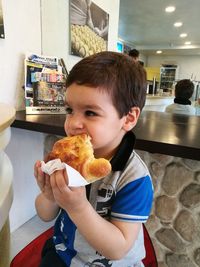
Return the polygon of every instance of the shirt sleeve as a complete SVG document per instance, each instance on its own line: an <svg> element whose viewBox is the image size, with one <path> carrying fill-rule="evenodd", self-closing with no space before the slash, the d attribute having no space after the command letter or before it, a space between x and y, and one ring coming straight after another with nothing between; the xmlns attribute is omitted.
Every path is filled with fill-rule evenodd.
<svg viewBox="0 0 200 267"><path fill-rule="evenodd" d="M145 223L148 218L151 211L152 204L153 200L153 188L150 176L148 175L137 179L131 182L124 186L121 190L117 192L113 203L111 211L111 215L112 219L123 221L136 222L140 222Z"/></svg>

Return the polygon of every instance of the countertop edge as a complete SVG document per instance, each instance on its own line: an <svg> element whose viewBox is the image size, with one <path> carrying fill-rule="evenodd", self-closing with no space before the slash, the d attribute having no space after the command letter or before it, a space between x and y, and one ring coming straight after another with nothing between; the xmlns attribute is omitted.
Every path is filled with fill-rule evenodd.
<svg viewBox="0 0 200 267"><path fill-rule="evenodd" d="M158 141L152 140L146 140L136 136L136 142L135 149L146 151L152 153L164 154L172 156L190 159L196 160L200 160L200 152L199 148L189 147L189 146L173 144L169 143L163 143ZM63 123L56 125L51 124L51 122L47 121L44 122L46 123L39 122L35 122L29 121L25 119L19 119L17 117L11 125L11 127L33 131L38 132L49 134L52 134L60 136L65 136L65 132L64 130Z"/></svg>
<svg viewBox="0 0 200 267"><path fill-rule="evenodd" d="M193 148L185 146L182 146L174 144L169 144L153 141L145 140L137 138L136 140L135 149L136 149L149 152L150 153L164 154L166 155L183 158L188 159L196 160L200 160L200 152L198 148Z"/></svg>

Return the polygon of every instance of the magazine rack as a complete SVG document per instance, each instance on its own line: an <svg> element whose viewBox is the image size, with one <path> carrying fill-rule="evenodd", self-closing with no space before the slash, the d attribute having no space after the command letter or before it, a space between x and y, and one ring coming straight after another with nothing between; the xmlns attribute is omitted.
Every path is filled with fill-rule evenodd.
<svg viewBox="0 0 200 267"><path fill-rule="evenodd" d="M66 79L68 75L66 67L63 59L57 57L53 57L41 55L31 54L27 54L24 61L25 67L25 87L24 85L25 93L25 100L26 114L66 114L65 107L65 96L66 86L65 88Z"/></svg>

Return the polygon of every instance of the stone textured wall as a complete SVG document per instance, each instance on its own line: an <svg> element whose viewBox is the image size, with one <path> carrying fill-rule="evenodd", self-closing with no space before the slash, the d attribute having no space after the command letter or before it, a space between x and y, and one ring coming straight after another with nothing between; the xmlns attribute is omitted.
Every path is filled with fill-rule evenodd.
<svg viewBox="0 0 200 267"><path fill-rule="evenodd" d="M154 202L151 214L146 226L151 237L156 253L159 265L159 267L196 267L200 266L200 161L185 159L159 154L153 154L143 151L136 150L147 165L151 174L155 191L154 194ZM51 150L53 143L62 137L51 135L47 135L45 139L44 150L45 155Z"/></svg>
<svg viewBox="0 0 200 267"><path fill-rule="evenodd" d="M159 267L195 267L200 266L200 161L185 159L159 154L153 154L142 151L137 151L138 153L147 165L152 176L155 191L153 208L149 219L146 225L153 242L159 264Z"/></svg>

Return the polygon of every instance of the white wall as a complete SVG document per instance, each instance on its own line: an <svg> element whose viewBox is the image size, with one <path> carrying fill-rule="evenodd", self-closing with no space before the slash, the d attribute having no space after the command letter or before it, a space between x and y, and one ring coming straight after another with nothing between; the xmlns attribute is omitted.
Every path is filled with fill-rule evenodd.
<svg viewBox="0 0 200 267"><path fill-rule="evenodd" d="M5 150L6 154L9 155L10 160L11 160L14 172L13 184L14 194L14 200L11 207L10 214L10 227L12 232L36 214L35 210L34 200L39 191L38 187L35 180L33 173L33 167L36 160L42 159L43 155L43 144L44 136L42 133L38 133L26 130L11 128L11 139L9 144Z"/></svg>
<svg viewBox="0 0 200 267"><path fill-rule="evenodd" d="M36 53L41 53L40 0L16 0L2 0L2 4L4 20L5 39L0 39L0 102L9 103L17 109L24 109L24 92L21 87L24 85L24 58L27 51L32 51ZM34 133L29 131L21 130L12 128L11 140L10 142L5 150L11 161L13 166L14 174L13 180L14 198L10 214L10 219L11 231L17 228L26 221L35 215L34 203L33 199L35 198L38 189L33 177L33 162L37 159L42 158L43 142L43 134Z"/></svg>
<svg viewBox="0 0 200 267"><path fill-rule="evenodd" d="M42 4L42 12L40 8L40 0L2 0L5 29L5 39L0 39L0 102L8 103L14 106L17 110L24 109L24 93L21 88L24 84L24 65L23 63L26 52L32 52L36 53L63 57L69 70L80 58L68 55L68 29L69 22L68 9L69 0L41 0ZM10 218L11 232L35 215L34 201L37 194L38 190L33 174L33 167L35 160L43 158L43 150L44 134L20 129L12 128L11 140L5 150L12 163L14 171L13 188L14 186L14 199L10 213ZM109 38L108 49L115 51L118 34L119 0L114 0L110 1L104 0L93 1L110 14L109 20ZM41 32L41 12L43 20Z"/></svg>
<svg viewBox="0 0 200 267"><path fill-rule="evenodd" d="M40 18L40 0L19 0L15 1L11 0L2 0L2 5L4 20L5 39L0 39L0 102L8 103L12 105L18 109L20 109L24 106L23 99L23 90L21 89L24 84L24 67L23 62L26 51L34 51L37 53L41 53L41 41Z"/></svg>
<svg viewBox="0 0 200 267"><path fill-rule="evenodd" d="M53 0L42 0L42 23L43 27L42 32L42 50L44 54L51 55L56 55L63 58L68 70L72 68L74 64L78 62L81 58L67 54L69 53L69 0L61 0L57 1ZM93 0L94 4L95 3L109 14L108 50L115 51L117 50L118 31L119 9L119 4L120 0L114 0L110 1L104 0Z"/></svg>
<svg viewBox="0 0 200 267"><path fill-rule="evenodd" d="M149 56L147 60L147 66L152 67L158 67L162 64L176 64L179 66L178 73L178 79L189 79L191 78L193 80L200 81L200 55L198 56L161 56L157 55L159 56Z"/></svg>
<svg viewBox="0 0 200 267"><path fill-rule="evenodd" d="M42 10L40 8L40 0L19 0L15 1L11 0L1 0L4 18L5 34L5 39L0 39L0 102L9 103L18 109L24 109L23 91L21 88L24 84L24 64L23 62L26 52L34 52L36 53L63 57L69 70L80 59L74 56L68 55L69 37L69 12L69 0L61 0L57 1L53 0L41 0ZM108 50L116 51L116 45L118 37L119 0L105 1L107 0L92 0L109 14L109 37ZM41 30L41 14L42 16L42 33Z"/></svg>

